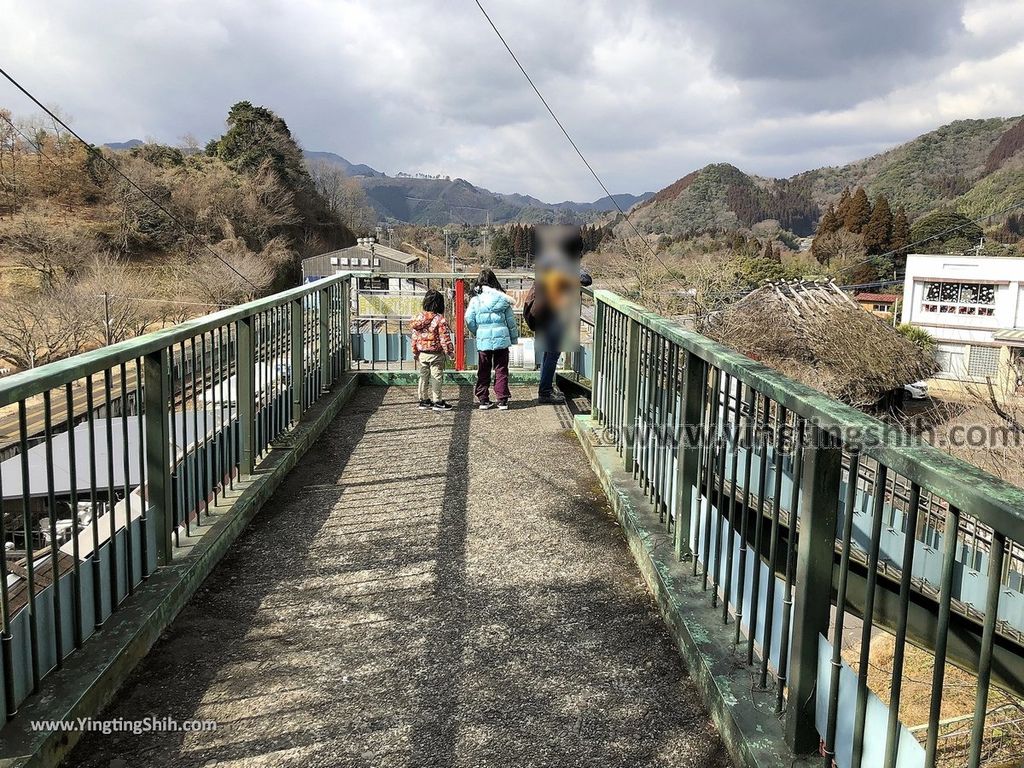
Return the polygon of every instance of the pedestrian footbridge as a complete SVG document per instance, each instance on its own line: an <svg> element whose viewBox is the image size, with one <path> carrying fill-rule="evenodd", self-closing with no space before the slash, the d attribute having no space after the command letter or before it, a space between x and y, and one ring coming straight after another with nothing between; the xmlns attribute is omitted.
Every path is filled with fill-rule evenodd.
<svg viewBox="0 0 1024 768"><path fill-rule="evenodd" d="M519 353L510 411L475 410L469 370L447 373L449 413L417 410L402 321L427 286L456 295L460 275L340 275L0 381L0 408L14 435L0 468L2 635L0 765L141 766L1003 766L1024 756L1024 663L1020 541L1024 540L1024 494L609 292L585 293L579 349L566 356L560 382L567 404L537 406L530 348Z"/></svg>

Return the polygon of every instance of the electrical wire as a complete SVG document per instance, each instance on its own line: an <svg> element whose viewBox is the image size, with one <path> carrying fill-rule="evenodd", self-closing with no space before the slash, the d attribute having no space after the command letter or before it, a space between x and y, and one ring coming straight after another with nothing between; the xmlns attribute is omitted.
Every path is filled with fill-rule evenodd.
<svg viewBox="0 0 1024 768"><path fill-rule="evenodd" d="M92 156L100 160L142 195L185 233L192 238L236 275L256 291L261 290L252 281L240 272L225 259L193 229L177 217L156 199L126 174L111 160L94 146L86 141L63 120L47 107L0 66L0 74L5 78L66 131L81 143Z"/></svg>
<svg viewBox="0 0 1024 768"><path fill-rule="evenodd" d="M682 284L675 276L672 270L659 255L647 239L639 231L629 218L607 186L588 160L552 108L492 19L483 6L480 0L473 0L478 8L549 114L590 173L629 226L671 278Z"/></svg>

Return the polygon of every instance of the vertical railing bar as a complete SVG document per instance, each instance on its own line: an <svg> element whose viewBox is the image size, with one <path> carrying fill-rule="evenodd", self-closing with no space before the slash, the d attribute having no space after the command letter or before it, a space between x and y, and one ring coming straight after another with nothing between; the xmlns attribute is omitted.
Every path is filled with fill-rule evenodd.
<svg viewBox="0 0 1024 768"><path fill-rule="evenodd" d="M210 409L205 393L211 390L207 355L206 332L199 335L200 353L200 383L195 392L194 401L198 408L199 400L199 392L203 392L202 403L202 437L200 445L201 460L201 471L203 495L203 504L208 520L210 515L210 498L215 486L211 477L213 470L211 463L212 454L211 445L212 437L209 426ZM211 350L213 345L211 331Z"/></svg>
<svg viewBox="0 0 1024 768"><path fill-rule="evenodd" d="M884 516L884 507L887 484L888 467L879 463L875 475L871 536L869 542L869 548L860 651L857 675L857 693L853 737L853 748L851 765L860 767L863 751L863 744L868 692L868 677L875 596L882 527Z"/></svg>
<svg viewBox="0 0 1024 768"><path fill-rule="evenodd" d="M721 582L724 540L723 530L727 517L727 511L725 501L725 479L730 425L729 421L730 389L734 376L726 373L723 384L715 394L715 406L719 414L717 436L718 443L716 467L715 498L715 511L708 519L714 523L715 537L715 547L712 576L711 607L717 607Z"/></svg>
<svg viewBox="0 0 1024 768"><path fill-rule="evenodd" d="M984 620L978 664L976 701L971 734L968 768L980 768L991 676L996 624L998 623L998 608L1001 585L1001 575L1004 561L1006 538L1002 532L993 530L990 544Z"/></svg>
<svg viewBox="0 0 1024 768"><path fill-rule="evenodd" d="M223 480L223 470L222 451L224 439L223 410L223 379L222 356L223 352L222 325L210 331L211 355L211 382L206 391L210 391L210 403L204 398L204 410L212 409L213 430L210 438L212 445L211 461L213 478L212 487L214 508L218 506Z"/></svg>
<svg viewBox="0 0 1024 768"><path fill-rule="evenodd" d="M762 642L762 655L759 684L761 690L767 689L768 666L771 653L771 643L774 618L774 599L776 590L781 500L783 469L783 455L785 443L785 429L788 418L788 411L786 407L776 403L776 427L773 463L774 467L774 488L772 504L769 550L769 556L765 604L765 618Z"/></svg>
<svg viewBox="0 0 1024 768"><path fill-rule="evenodd" d="M112 396L113 376L111 368L105 368L104 373L104 391L105 419L106 427L105 431L107 462L107 512L109 516L109 538L108 545L110 566L108 570L110 578L111 612L116 612L120 604L120 572L117 549L117 535L115 507L115 470L113 450Z"/></svg>
<svg viewBox="0 0 1024 768"><path fill-rule="evenodd" d="M841 550L831 658L829 696L826 731L823 747L825 768L832 768L835 755L838 714L840 675L842 668L842 647L853 532L854 511L857 493L857 480L860 462L860 450L852 446L849 453L849 469L843 509L843 530L841 536Z"/></svg>
<svg viewBox="0 0 1024 768"><path fill-rule="evenodd" d="M739 647L741 640L741 629L744 616L744 604L746 580L746 571L749 529L753 447L755 427L755 416L758 393L748 384L746 390L746 416L744 430L744 448L745 452L743 489L743 499L741 509L741 522L739 535L740 545L737 569L739 574L738 583L739 594L736 604L734 635L734 646ZM752 627L747 630L752 634Z"/></svg>
<svg viewBox="0 0 1024 768"><path fill-rule="evenodd" d="M304 371L303 346L304 327L303 322L303 306L301 300L291 302L291 362L292 374L291 378L292 386L292 424L297 423L301 418L304 409L303 394L305 376ZM387 333L385 327L384 344L384 353L386 364L388 360L387 347Z"/></svg>
<svg viewBox="0 0 1024 768"><path fill-rule="evenodd" d="M786 552L783 606L780 633L780 656L778 668L776 692L776 713L782 712L787 681L793 596L794 572L796 560L798 529L798 515L803 474L803 451L805 439L805 421L794 414L794 429L791 447L794 457L793 477L789 507L788 523L786 535ZM834 527L832 533L834 542Z"/></svg>
<svg viewBox="0 0 1024 768"><path fill-rule="evenodd" d="M65 386L65 400L67 419L69 480L70 490L70 504L72 512L72 586L73 642L76 650L82 647L82 612L80 554L80 524L78 512L77 469L73 384L69 381ZM2 533L2 521L0 521L0 547L5 539ZM4 574L0 570L0 580L5 580ZM0 500L3 497L0 491Z"/></svg>
<svg viewBox="0 0 1024 768"><path fill-rule="evenodd" d="M7 581L8 576L6 550L5 550L7 539L5 513L0 503L0 547L4 547L4 554L0 558L0 631L0 656L2 660L5 710L7 720L12 719L17 712L17 702L15 694L15 687L13 653L13 636L11 630L11 618L8 586ZM0 474L0 500L3 500L3 480Z"/></svg>
<svg viewBox="0 0 1024 768"><path fill-rule="evenodd" d="M927 735L925 766L932 768L936 765L939 723L941 715L942 695L944 684L953 587L960 522L960 510L953 505L949 505L945 520L939 602L935 637L933 673Z"/></svg>
<svg viewBox="0 0 1024 768"><path fill-rule="evenodd" d="M885 754L885 768L895 768L899 745L899 707L901 699L904 662L914 555L921 489L917 483L912 483L905 521L903 558L901 564L901 571L898 614L892 666L890 695Z"/></svg>
<svg viewBox="0 0 1024 768"><path fill-rule="evenodd" d="M95 409L93 383L93 378L91 374L86 376L86 391L88 422L89 463L90 485L91 517L90 526L92 533L92 551L90 556L92 564L92 585L94 612L94 627L97 631L102 627L104 619L102 610L101 587L101 565L98 514L98 489L97 452L95 422Z"/></svg>
<svg viewBox="0 0 1024 768"><path fill-rule="evenodd" d="M755 528L753 550L755 558L752 571L751 604L751 615L748 622L749 626L747 656L747 666L753 666L759 611L761 571L764 531L764 517L767 487L768 440L772 400L766 395L760 395L763 406L756 424L759 461L758 496L757 508L755 512Z"/></svg>
<svg viewBox="0 0 1024 768"><path fill-rule="evenodd" d="M23 518L22 523L25 542L26 562L27 613L29 626L30 650L31 690L33 694L38 693L40 678L39 636L38 623L38 613L35 600L35 558L32 539L33 526L31 508L31 492L28 454L27 413L25 400L19 400L18 406L19 441L22 488Z"/></svg>
<svg viewBox="0 0 1024 768"><path fill-rule="evenodd" d="M708 420L709 426L707 446L707 464L705 476L706 484L706 501L703 549L702 591L707 591L710 571L712 518L716 514L713 510L714 503L715 469L717 462L717 451L721 449L718 431L720 412L720 383L722 379L722 370L715 366L713 367L711 388L708 394L709 415Z"/></svg>
<svg viewBox="0 0 1024 768"><path fill-rule="evenodd" d="M192 474L189 464L189 446L194 443L194 435L191 444L189 439L188 426L189 421L187 412L188 398L186 389L188 377L187 368L187 358L185 342L183 339L179 344L180 366L181 441L181 459L179 465L179 476L178 487L180 491L180 509L184 524L186 538L191 538L191 506L190 497L192 484L190 480Z"/></svg>
<svg viewBox="0 0 1024 768"><path fill-rule="evenodd" d="M174 546L180 546L181 509L184 505L179 498L181 487L181 466L178 460L178 410L176 377L175 370L182 376L183 368L174 364L175 349L171 344L167 350L169 369L164 383L168 386L169 404L165 407L169 408L169 447L170 451L168 480L169 485L171 520L171 530L173 534ZM165 564L170 561L172 551L168 550L160 564ZM163 531L157 545L164 544ZM182 430L184 438L184 420L182 416Z"/></svg>
<svg viewBox="0 0 1024 768"><path fill-rule="evenodd" d="M199 428L198 405L198 393L200 382L199 362L197 358L195 338L194 336L189 339L189 347L191 362L190 397L192 408L192 427L193 431L192 444L192 487L194 495L194 504L193 509L197 528L202 528L202 511L204 499L203 476L203 469L200 462L202 441Z"/></svg>
<svg viewBox="0 0 1024 768"><path fill-rule="evenodd" d="M145 401L145 385L142 358L136 358L135 362L136 380L136 392L137 424L139 439L138 444L140 515L140 533L141 575L142 580L147 580L150 574L149 565L149 517L148 513L149 493L146 460Z"/></svg>
<svg viewBox="0 0 1024 768"><path fill-rule="evenodd" d="M126 597L134 594L134 579L133 544L131 510L130 459L128 425L127 374L126 363L122 362L119 367L119 372L121 381L120 404L121 409L122 469L124 479L122 490L124 495L125 513L125 557ZM140 443L143 436L139 435Z"/></svg>
<svg viewBox="0 0 1024 768"><path fill-rule="evenodd" d="M54 489L55 477L54 468L52 415L52 390L45 390L43 394L44 422L44 449L46 470L47 500L47 511L49 522L51 573L51 604L53 611L53 625L55 660L55 669L63 668L63 619L61 607L60 582L60 550L57 537L56 514L56 495Z"/></svg>
<svg viewBox="0 0 1024 768"><path fill-rule="evenodd" d="M729 619L729 607L733 596L732 591L734 556L734 537L736 529L736 512L738 488L737 477L739 469L740 437L740 425L741 413L740 404L743 382L737 377L735 378L734 419L732 432L733 438L731 464L731 490L729 502L729 509L726 527L728 535L725 542L726 552L726 573L723 594L723 624L727 624ZM742 592L739 600L742 602ZM737 627L739 622L737 616Z"/></svg>
<svg viewBox="0 0 1024 768"><path fill-rule="evenodd" d="M664 339L666 354L666 373L662 393L662 423L660 427L662 446L659 452L661 463L659 479L659 499L669 531L674 530L674 520L671 513L672 471L674 464L672 458L676 455L678 448L673 443L677 441L681 402L679 396L679 350L677 345Z"/></svg>

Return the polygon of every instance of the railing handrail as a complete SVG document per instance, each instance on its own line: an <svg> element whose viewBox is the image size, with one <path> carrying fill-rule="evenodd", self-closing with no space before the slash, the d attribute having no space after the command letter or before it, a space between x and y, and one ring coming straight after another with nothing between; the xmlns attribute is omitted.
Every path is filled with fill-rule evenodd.
<svg viewBox="0 0 1024 768"><path fill-rule="evenodd" d="M599 289L594 291L595 299L625 314L647 328L660 334L706 361L735 376L805 419L814 421L821 429L842 434L844 446L859 448L862 453L877 460L1014 540L1024 540L1024 491L966 462L912 437L904 430L889 425L806 385L789 378L769 367L643 307L611 291Z"/></svg>
<svg viewBox="0 0 1024 768"><path fill-rule="evenodd" d="M330 285L354 276L372 276L370 272L352 271L341 273L228 308L120 342L78 354L5 377L0 380L0 407L11 405L21 400L64 385L68 382L129 362L234 321L250 317L262 311L319 291Z"/></svg>

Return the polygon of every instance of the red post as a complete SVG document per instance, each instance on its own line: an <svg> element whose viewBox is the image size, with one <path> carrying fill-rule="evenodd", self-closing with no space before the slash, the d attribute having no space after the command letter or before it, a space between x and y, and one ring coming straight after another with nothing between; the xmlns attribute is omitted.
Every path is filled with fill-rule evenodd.
<svg viewBox="0 0 1024 768"><path fill-rule="evenodd" d="M466 366L465 361L465 282L461 279L455 279L455 286L455 369L459 371L465 370Z"/></svg>

